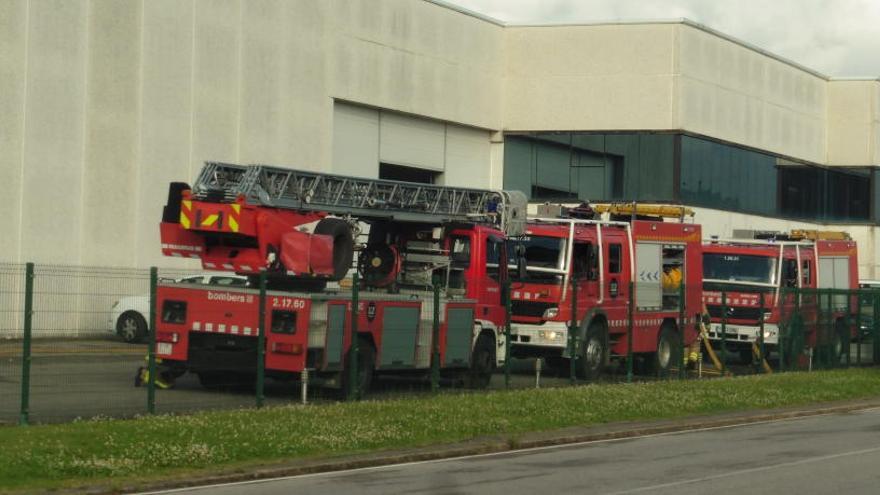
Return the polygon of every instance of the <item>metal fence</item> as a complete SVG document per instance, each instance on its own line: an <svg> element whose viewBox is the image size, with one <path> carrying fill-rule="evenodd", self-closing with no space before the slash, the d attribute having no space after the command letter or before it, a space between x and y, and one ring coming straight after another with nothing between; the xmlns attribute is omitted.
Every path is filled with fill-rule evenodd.
<svg viewBox="0 0 880 495"><path fill-rule="evenodd" d="M523 313L550 305L524 300L516 284L500 283L501 301L506 309L494 328L480 327L484 334L453 328L448 297L438 282L419 293L407 295L414 323L401 326L393 340L375 341L364 330L372 320L370 303L388 292L362 290L356 275L326 301L314 303L310 309L307 352L320 347L320 359L310 355L304 372L280 373L273 371L275 324L271 313L273 293L264 278L250 280L249 291L261 304L252 328L222 334L203 332L192 340L216 350L215 359L244 360L244 373L176 373L152 353L156 350L156 291L159 280L178 280L193 273L179 270L148 270L0 263L0 423L54 422L96 417L115 417L327 401L389 398L405 395L541 387L561 387L588 383L690 379L874 365L880 360L880 290L784 289L777 294L709 292L700 287L658 287L657 283L632 284L604 293L602 306L587 306L604 288L586 281L570 286L570 298L580 306L554 327L546 322L548 313ZM224 319L224 307L199 313L204 324ZM235 337L236 353L223 354L223 345Z"/></svg>

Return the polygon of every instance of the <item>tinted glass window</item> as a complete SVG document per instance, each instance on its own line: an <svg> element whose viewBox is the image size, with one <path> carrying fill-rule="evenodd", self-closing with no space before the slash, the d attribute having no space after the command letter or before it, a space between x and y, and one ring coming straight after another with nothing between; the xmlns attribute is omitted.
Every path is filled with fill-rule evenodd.
<svg viewBox="0 0 880 495"><path fill-rule="evenodd" d="M271 332L285 334L294 334L296 331L296 317L297 313L288 311L274 310L272 313L272 317Z"/></svg>
<svg viewBox="0 0 880 495"><path fill-rule="evenodd" d="M609 244L609 273L615 274L620 273L621 269L621 244Z"/></svg>

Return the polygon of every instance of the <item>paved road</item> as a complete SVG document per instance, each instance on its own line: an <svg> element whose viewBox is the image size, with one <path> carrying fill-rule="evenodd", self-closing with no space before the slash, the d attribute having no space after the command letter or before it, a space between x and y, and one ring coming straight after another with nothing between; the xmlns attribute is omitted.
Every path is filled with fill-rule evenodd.
<svg viewBox="0 0 880 495"><path fill-rule="evenodd" d="M55 422L99 416L110 417L129 417L146 412L146 389L133 387L135 372L144 362L145 346L121 344L113 341L43 341L35 344L30 376L31 391L30 400L31 420L35 422ZM255 401L253 388L241 387L212 391L201 386L195 376L187 374L176 382L174 389L157 391L156 406L158 412L179 412L208 409L222 409L252 407ZM0 346L0 424L18 422L20 403L21 377L21 360L16 348ZM369 395L373 398L385 398L430 392L430 385L424 381L402 380L386 380L379 383ZM300 401L299 384L266 380L266 404L277 405ZM511 380L513 387L520 388L534 386L533 362L520 361ZM310 401L339 400L339 391L311 388ZM566 385L569 380L545 375L542 380L543 386ZM496 373L489 388L504 388L504 376Z"/></svg>
<svg viewBox="0 0 880 495"><path fill-rule="evenodd" d="M369 494L565 494L569 493L683 495L692 494L797 493L801 495L836 493L850 495L878 493L880 483L880 409L848 414L815 417L777 422L509 453L291 478L280 480L175 491L190 494L331 494L346 493Z"/></svg>

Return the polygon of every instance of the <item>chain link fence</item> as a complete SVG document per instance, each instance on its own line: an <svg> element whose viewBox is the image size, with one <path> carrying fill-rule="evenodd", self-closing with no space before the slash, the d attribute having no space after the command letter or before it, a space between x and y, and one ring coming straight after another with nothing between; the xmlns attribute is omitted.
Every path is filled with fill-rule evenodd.
<svg viewBox="0 0 880 495"><path fill-rule="evenodd" d="M584 281L571 285L562 299L552 293L526 294L519 286L502 280L475 300L430 280L420 289L366 289L356 276L309 295L276 288L269 279L162 269L146 270L0 263L0 423L54 422L96 417L128 417L145 414L396 397L413 395L580 385L588 383L704 379L734 375L802 371L878 364L880 336L880 290L784 289L778 292L713 292L680 284L625 284ZM183 318L175 301L190 304ZM167 353L185 342L183 354Z"/></svg>

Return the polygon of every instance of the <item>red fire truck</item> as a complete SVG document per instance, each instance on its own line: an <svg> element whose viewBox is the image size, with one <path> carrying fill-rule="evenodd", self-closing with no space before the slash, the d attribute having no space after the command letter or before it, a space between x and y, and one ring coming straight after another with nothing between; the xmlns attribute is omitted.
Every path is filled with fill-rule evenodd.
<svg viewBox="0 0 880 495"><path fill-rule="evenodd" d="M626 357L630 299L634 301L632 347L635 357L654 371L666 371L682 363L682 341L688 346L698 337L694 326L701 304L702 248L700 225L683 222L683 213L693 213L678 207L643 205L585 205L575 209L543 208L539 218L530 219L523 237L509 240L510 265L518 268L512 278L512 312L511 351L514 357L543 357L550 366L568 368L570 359L569 330L573 309L573 292L577 293L576 371L582 378L596 379L612 357ZM679 218L679 222L663 221L668 214ZM611 215L612 220L596 219L603 212ZM685 316L683 329L679 324L680 308ZM681 282L689 288L682 299ZM635 289L630 298L630 282Z"/></svg>
<svg viewBox="0 0 880 495"><path fill-rule="evenodd" d="M442 284L439 311L439 366L443 371L470 380L474 386L486 386L496 364L504 359L503 325L505 320L500 288L506 274L505 236L523 230L526 198L519 192L488 191L356 178L270 167L207 163L193 187L172 183L161 226L163 254L199 258L205 268L229 270L256 278L266 272L268 290L265 309L265 375L282 379L296 379L305 368L315 371L311 379L328 386L341 386L352 340L358 339L360 387L366 390L374 373L418 373L432 367L433 284ZM255 374L259 327L259 291L254 288L218 288L180 284L161 284L158 288L157 353L165 376L175 377L192 371L206 387ZM327 287L328 282L343 280L352 265L355 247L361 279L356 325L352 325L352 290ZM363 238L367 241L356 246L353 240Z"/></svg>
<svg viewBox="0 0 880 495"><path fill-rule="evenodd" d="M781 318L791 317L797 307L804 330L803 340L793 339L784 353L795 360L804 346L811 349L817 345L817 327L820 323L820 307L829 308L828 300L819 301L816 293L807 292L797 296L792 292L781 298L782 289L841 289L854 290L858 288L857 245L845 233L798 230L789 233L771 232L738 231L734 239L712 240L704 244L703 265L704 301L711 320L708 336L714 345L722 345L722 312L726 310L725 337L726 348L739 354L743 363L751 363L753 359L753 346L759 339L763 303L764 341L766 352L778 351ZM845 317L848 303L846 295L833 295L831 299L830 312L826 311L832 321L834 330L830 336L833 356L841 356L847 330ZM848 302L855 307L855 298Z"/></svg>

